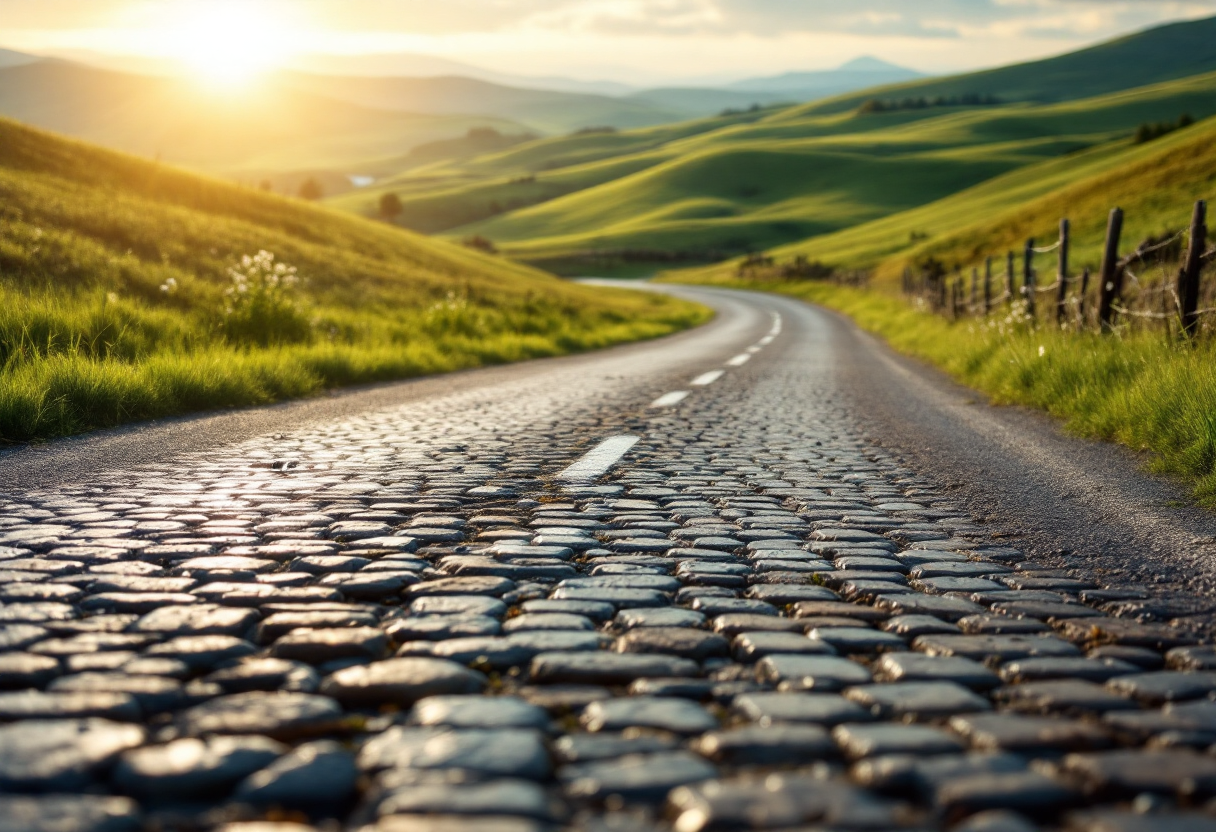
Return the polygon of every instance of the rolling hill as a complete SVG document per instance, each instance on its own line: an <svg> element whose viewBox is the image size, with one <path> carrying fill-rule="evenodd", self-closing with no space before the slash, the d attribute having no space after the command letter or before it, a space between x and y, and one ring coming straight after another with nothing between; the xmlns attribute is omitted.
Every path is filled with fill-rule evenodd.
<svg viewBox="0 0 1216 832"><path fill-rule="evenodd" d="M792 117L786 111L757 122L700 134L663 149L669 158L627 175L532 207L523 208L452 232L488 236L513 256L563 270L589 252L619 251L636 260L649 250L656 259L710 260L838 231L927 204L1013 170L1110 142L1126 140L1141 122L1171 120L1184 111L1201 118L1216 114L1216 73L1080 101L1051 105L960 108L865 115Z"/></svg>
<svg viewBox="0 0 1216 832"><path fill-rule="evenodd" d="M1179 22L1156 27L1061 56L983 71L871 89L810 105L794 115L850 112L871 98L888 99L954 97L970 93L992 95L1004 102L1060 102L1092 97L1146 85L1174 80L1216 70L1216 18Z"/></svg>
<svg viewBox="0 0 1216 832"><path fill-rule="evenodd" d="M421 115L362 107L270 82L243 92L211 90L184 79L133 75L53 59L0 69L0 115L128 152L209 171L249 177L264 172L319 168L344 173L363 173L379 160L397 156L420 144L459 136L476 127L493 127L505 133L525 133L522 126L505 119L456 115Z"/></svg>
<svg viewBox="0 0 1216 832"><path fill-rule="evenodd" d="M0 443L55 436L133 420L304 395L329 387L565 352L666 333L701 319L705 311L649 293L631 293L579 286L514 263L293 199L287 199L82 143L0 118L0 364ZM268 271L276 264L299 272ZM299 284L282 276L298 273Z"/></svg>
<svg viewBox="0 0 1216 832"><path fill-rule="evenodd" d="M676 121L689 117L685 110L663 106L649 101L600 95L517 88L461 76L421 77L363 77L283 73L278 80L292 89L364 107L418 114L441 115L490 116L523 124L533 130L545 133L565 133L588 127L603 126L618 128L644 127Z"/></svg>
<svg viewBox="0 0 1216 832"><path fill-rule="evenodd" d="M599 269L614 258L658 264L707 261L838 233L912 211L1016 170L1127 140L1141 123L1174 121L1184 112L1201 119L1216 113L1216 74L1193 74L1216 69L1216 49L1194 48L1216 30L1216 19L1161 27L1048 61L943 79L928 79L811 104L768 110L731 123L693 122L698 129L680 130L680 125L534 142L456 165L426 167L381 184L380 191L394 190L420 211L402 216L403 222L456 237L479 235L490 239L509 255L562 271L578 272L590 261ZM363 194L353 194L341 206L367 212ZM861 107L875 97L887 106Z"/></svg>

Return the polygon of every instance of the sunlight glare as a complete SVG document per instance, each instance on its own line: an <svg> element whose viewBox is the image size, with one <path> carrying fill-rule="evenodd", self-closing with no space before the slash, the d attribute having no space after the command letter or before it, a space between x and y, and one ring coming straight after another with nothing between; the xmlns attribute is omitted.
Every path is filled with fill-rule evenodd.
<svg viewBox="0 0 1216 832"><path fill-rule="evenodd" d="M209 83L224 86L245 85L261 73L282 63L288 52L282 21L277 21L264 7L253 1L229 2L222 0L209 0L205 3L191 4L184 9L166 36L175 54L196 76Z"/></svg>

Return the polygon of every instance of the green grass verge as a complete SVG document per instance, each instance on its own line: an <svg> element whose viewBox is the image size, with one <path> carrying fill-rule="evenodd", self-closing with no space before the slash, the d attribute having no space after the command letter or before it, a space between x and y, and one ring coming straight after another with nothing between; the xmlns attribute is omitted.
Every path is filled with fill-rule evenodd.
<svg viewBox="0 0 1216 832"><path fill-rule="evenodd" d="M0 120L0 443L40 440L134 421L224 407L261 404L343 385L386 380L584 350L666 334L707 319L709 310L660 295L570 284L536 270L348 215L199 177ZM299 285L277 277L235 280L229 270L257 271L241 260L264 249L298 270Z"/></svg>
<svg viewBox="0 0 1216 832"><path fill-rule="evenodd" d="M736 287L780 292L843 312L864 329L884 338L894 349L940 367L957 380L988 395L994 403L1032 406L1062 419L1067 430L1076 436L1111 441L1151 454L1153 470L1182 480L1200 504L1216 508L1216 343L1209 340L1194 346L1181 345L1158 334L1138 334L1122 338L1061 331L1052 327L1025 328L994 315L990 326L975 320L952 322L916 309L901 299L875 292L801 281L774 288L773 284L735 283Z"/></svg>

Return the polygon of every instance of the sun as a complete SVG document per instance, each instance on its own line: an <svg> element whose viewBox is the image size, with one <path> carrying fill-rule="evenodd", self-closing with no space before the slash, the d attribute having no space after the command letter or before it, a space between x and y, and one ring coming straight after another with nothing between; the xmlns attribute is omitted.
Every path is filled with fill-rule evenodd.
<svg viewBox="0 0 1216 832"><path fill-rule="evenodd" d="M173 55L185 64L191 74L210 84L227 87L245 85L266 71L282 63L288 52L283 23L255 0L208 0L204 3L191 3L180 10L165 36Z"/></svg>

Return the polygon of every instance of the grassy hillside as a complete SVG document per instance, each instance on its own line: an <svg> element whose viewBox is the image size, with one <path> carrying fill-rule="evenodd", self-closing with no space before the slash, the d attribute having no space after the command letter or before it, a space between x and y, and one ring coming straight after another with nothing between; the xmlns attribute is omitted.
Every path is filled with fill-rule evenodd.
<svg viewBox="0 0 1216 832"><path fill-rule="evenodd" d="M559 268L563 259L577 263L578 253L599 250L647 250L701 260L773 247L858 226L929 204L1014 170L1127 139L1141 122L1174 119L1183 111L1200 118L1216 113L1216 73L1063 104L965 108L858 115L808 116L794 120L785 112L755 122L698 135L663 147L664 162L579 192L456 230L488 236L515 257Z"/></svg>
<svg viewBox="0 0 1216 832"><path fill-rule="evenodd" d="M515 122L488 116L426 115L370 109L266 81L247 90L211 89L183 79L142 76L99 69L62 61L48 60L0 70L0 116L132 153L213 172L234 173L322 168L357 175L372 161L398 155L419 144L464 135L471 127L493 127L504 133L526 132Z"/></svg>
<svg viewBox="0 0 1216 832"><path fill-rule="evenodd" d="M682 120L690 116L687 110L657 101L511 87L465 77L350 77L285 73L279 80L290 88L365 107L419 114L442 115L490 116L521 123L534 130L547 133L568 133L585 127L608 126L619 128L636 128Z"/></svg>
<svg viewBox="0 0 1216 832"><path fill-rule="evenodd" d="M807 105L791 113L793 117L851 111L869 99L897 100L912 97L952 97L970 94L994 95L1004 102L1061 102L1093 97L1141 86L1169 81L1216 70L1216 17L1202 20L1180 22L1152 28L1086 49L1051 58L978 72L875 88Z"/></svg>
<svg viewBox="0 0 1216 832"><path fill-rule="evenodd" d="M627 132L607 131L584 132L532 141L467 160L451 159L403 173L367 188L329 200L332 206L366 216L376 216L381 195L392 192L401 197L405 212L395 221L405 227L427 233L444 231L601 184L647 168L678 155L680 140L732 126L756 122L767 114L763 111L709 118Z"/></svg>
<svg viewBox="0 0 1216 832"><path fill-rule="evenodd" d="M989 254L1020 248L1028 237L1053 240L1060 217L1070 217L1074 226L1073 261L1079 266L1096 264L1107 211L1118 204L1127 212L1125 239L1129 247L1150 236L1181 227L1189 216L1189 204L1209 190L1216 165L1210 148L1216 137L1216 120L1210 119L1152 142L1136 145L1129 139L1114 141L1016 170L917 208L827 234L772 249L767 252L781 263L800 257L842 269L875 271L882 280L893 281L908 264L932 256L949 265L970 266ZM737 260L687 272L679 278L697 282L733 281Z"/></svg>
<svg viewBox="0 0 1216 832"><path fill-rule="evenodd" d="M197 176L0 120L0 442L31 440L194 410L267 402L343 384L388 379L583 349L666 333L703 319L705 310L652 296L572 285L525 267L361 219Z"/></svg>
<svg viewBox="0 0 1216 832"><path fill-rule="evenodd" d="M705 262L869 226L1044 161L1086 154L1129 137L1140 123L1174 120L1184 111L1199 119L1216 113L1216 74L1192 75L1216 69L1215 19L1164 26L1054 59L941 79L926 79L801 106L774 109L720 124L714 118L683 125L537 141L457 164L424 167L333 203L339 207L368 215L383 192L395 192L407 203L401 224L458 238L476 234L491 239L510 256L570 274L618 261ZM945 102L922 108L862 113L859 105L875 97L893 101L921 95ZM997 100L962 106L961 97L975 92Z"/></svg>

